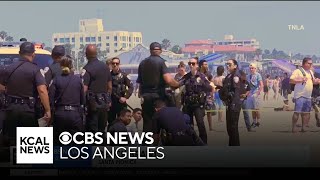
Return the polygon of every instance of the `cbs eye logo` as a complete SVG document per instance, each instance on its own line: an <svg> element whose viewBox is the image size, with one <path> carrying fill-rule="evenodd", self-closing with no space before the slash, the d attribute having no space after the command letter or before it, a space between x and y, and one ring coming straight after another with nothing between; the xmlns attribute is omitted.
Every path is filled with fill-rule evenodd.
<svg viewBox="0 0 320 180"><path fill-rule="evenodd" d="M72 135L68 132L62 132L59 137L60 144L61 143L64 145L68 145L72 140Z"/></svg>

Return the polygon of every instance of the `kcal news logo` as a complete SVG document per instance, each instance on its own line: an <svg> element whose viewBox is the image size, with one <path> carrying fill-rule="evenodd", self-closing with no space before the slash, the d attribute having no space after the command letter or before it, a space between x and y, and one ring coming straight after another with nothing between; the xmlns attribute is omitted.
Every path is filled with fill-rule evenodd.
<svg viewBox="0 0 320 180"><path fill-rule="evenodd" d="M53 127L17 127L17 145L16 143L17 164L53 164Z"/></svg>

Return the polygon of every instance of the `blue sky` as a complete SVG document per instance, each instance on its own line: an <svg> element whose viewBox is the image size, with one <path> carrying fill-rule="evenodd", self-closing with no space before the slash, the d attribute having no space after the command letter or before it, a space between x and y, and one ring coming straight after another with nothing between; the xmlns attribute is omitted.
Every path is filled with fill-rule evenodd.
<svg viewBox="0 0 320 180"><path fill-rule="evenodd" d="M270 49L274 48L283 50L287 52L320 55L319 41L320 23L318 22L320 2L214 2L189 2L170 2L166 1L160 2L69 2L6 2L2 1L0 4L1 9L0 14L1 19L0 30L5 30L17 40L21 37L26 37L31 40L42 41L51 47L51 37L54 32L74 32L78 31L78 23L80 19L101 17L104 22L104 27L106 31L118 30L139 31L143 32L143 42L146 46L151 42L156 41L160 41L165 38L171 39L172 45L177 44L182 45L190 40L199 39L208 39L219 40L223 39L225 34L233 34L236 39L247 39L252 37L256 38L260 41L262 49ZM290 31L288 27L289 24L304 25L304 30L298 31Z"/></svg>

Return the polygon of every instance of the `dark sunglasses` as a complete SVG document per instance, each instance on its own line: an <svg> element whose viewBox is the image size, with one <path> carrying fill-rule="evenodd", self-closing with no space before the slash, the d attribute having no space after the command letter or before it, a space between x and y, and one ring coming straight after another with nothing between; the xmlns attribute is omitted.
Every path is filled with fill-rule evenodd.
<svg viewBox="0 0 320 180"><path fill-rule="evenodd" d="M230 67L232 64L233 63L226 63L225 65Z"/></svg>
<svg viewBox="0 0 320 180"><path fill-rule="evenodd" d="M189 67L190 65L195 66L196 63L194 62L188 62Z"/></svg>
<svg viewBox="0 0 320 180"><path fill-rule="evenodd" d="M119 65L119 63L112 63L112 65Z"/></svg>

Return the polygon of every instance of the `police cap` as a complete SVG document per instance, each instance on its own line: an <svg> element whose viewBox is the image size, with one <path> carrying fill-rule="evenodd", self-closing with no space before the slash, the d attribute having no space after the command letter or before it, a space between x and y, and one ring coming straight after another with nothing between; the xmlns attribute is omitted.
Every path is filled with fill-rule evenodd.
<svg viewBox="0 0 320 180"><path fill-rule="evenodd" d="M25 42L20 45L20 49L19 53L22 54L31 54L35 52L35 47L33 43L29 42Z"/></svg>
<svg viewBox="0 0 320 180"><path fill-rule="evenodd" d="M56 45L52 50L52 55L57 56L64 56L65 54L65 50L64 46L60 45Z"/></svg>
<svg viewBox="0 0 320 180"><path fill-rule="evenodd" d="M162 47L161 49L161 44L157 42L154 42L150 44L150 50L160 49L161 51Z"/></svg>

